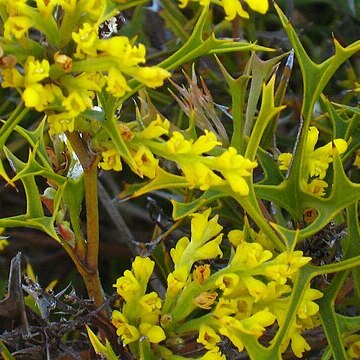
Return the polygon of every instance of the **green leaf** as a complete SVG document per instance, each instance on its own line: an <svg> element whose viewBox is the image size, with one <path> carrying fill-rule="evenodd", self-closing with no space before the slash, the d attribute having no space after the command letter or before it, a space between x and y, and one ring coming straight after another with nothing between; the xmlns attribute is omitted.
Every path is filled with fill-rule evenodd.
<svg viewBox="0 0 360 360"><path fill-rule="evenodd" d="M160 168L156 169L156 174L155 178L150 181L143 186L134 193L133 196L136 197L152 191L163 189L180 188L187 187L188 183L183 176L174 175L167 172Z"/></svg>
<svg viewBox="0 0 360 360"><path fill-rule="evenodd" d="M158 65L168 70L176 68L182 64L207 54L216 54L237 51L248 51L252 50L259 51L274 51L272 49L249 43L230 40L218 40L213 33L205 40L203 38L203 34L208 12L208 7L205 5L193 30L191 35L187 41L179 50Z"/></svg>
<svg viewBox="0 0 360 360"><path fill-rule="evenodd" d="M260 185L278 185L285 179L282 173L279 169L279 167L276 161L272 155L259 147L257 153L257 158L261 165L262 169L264 173L264 179L257 183L255 186Z"/></svg>
<svg viewBox="0 0 360 360"><path fill-rule="evenodd" d="M44 138L46 120L45 116L40 123L33 132L18 125L13 129L22 136L29 144L33 149L36 149L36 154L41 161L43 167L48 168L51 172L52 168L51 163L47 154L46 149Z"/></svg>
<svg viewBox="0 0 360 360"><path fill-rule="evenodd" d="M289 82L292 71L294 60L294 51L292 50L289 55L286 62L282 75L276 90L275 97L275 106L278 106L284 103L285 96L286 92ZM269 123L267 127L264 132L263 136L260 143L263 148L268 149L276 149L275 138L275 134L278 123L279 118L280 114L279 112Z"/></svg>
<svg viewBox="0 0 360 360"><path fill-rule="evenodd" d="M232 99L232 103L231 101L233 112L232 114L233 118L233 129L231 141L231 146L235 148L239 154L244 154L245 150L244 126L245 124L244 114L245 110L245 100L246 90L250 76L247 72L236 79L231 76L216 56L217 62L224 77L229 87L230 92Z"/></svg>
<svg viewBox="0 0 360 360"><path fill-rule="evenodd" d="M2 356L3 360L16 360L15 357L12 356L10 352L5 345L1 339L0 341L0 355Z"/></svg>
<svg viewBox="0 0 360 360"><path fill-rule="evenodd" d="M195 212L202 206L207 203L213 202L214 200L228 195L223 193L225 192L210 190L203 193L200 197L195 200L191 202L185 203L181 203L173 199L172 198L171 202L173 206L173 211L172 216L174 220L182 218L191 214Z"/></svg>
<svg viewBox="0 0 360 360"><path fill-rule="evenodd" d="M249 137L253 126L254 116L261 93L264 82L268 81L271 74L272 74L282 58L284 58L287 54L285 53L278 56L270 59L266 61L261 60L254 52L250 60L251 80L249 94L247 102L246 115L244 130L244 135Z"/></svg>
<svg viewBox="0 0 360 360"><path fill-rule="evenodd" d="M253 161L255 159L260 143L261 139L266 128L270 120L272 120L279 112L285 108L285 106L275 106L274 99L275 73L271 78L267 84L263 84L262 100L261 105L260 112L257 119L249 140L248 144L246 148L245 157Z"/></svg>
<svg viewBox="0 0 360 360"><path fill-rule="evenodd" d="M111 346L110 342L106 339L106 343L104 346L101 342L90 328L89 326L85 324L86 329L91 343L96 353L96 354L104 356L106 360L116 360L118 359L114 351Z"/></svg>
<svg viewBox="0 0 360 360"><path fill-rule="evenodd" d="M36 184L34 175L30 169L28 174L26 170L32 166L28 166L31 162L30 160L27 164L22 162L17 158L4 146L4 151L8 159L15 171L19 172L19 173L25 170L25 175L23 172L21 177L16 176L11 180L16 181L19 177L23 184L26 196L27 201L27 205L26 214L28 218L32 218L41 217L44 215L37 184ZM33 152L30 151L29 159L33 159Z"/></svg>
<svg viewBox="0 0 360 360"><path fill-rule="evenodd" d="M78 239L83 237L82 232L81 225L82 227L81 221L80 214L82 206L82 202L84 197L84 186L83 177L81 177L75 181L73 180L68 180L64 185L64 190L62 196L62 198L68 209L71 223L73 229L76 237Z"/></svg>
<svg viewBox="0 0 360 360"><path fill-rule="evenodd" d="M335 48L335 54L321 64L314 63L310 58L303 47L293 27L282 11L276 3L274 5L277 11L283 26L287 33L290 41L293 47L302 72L304 87L304 97L302 109L302 114L305 121L305 127L307 128L311 117L314 104L331 78L335 73L341 64L343 64L347 59L360 50L360 40L344 48L340 44L335 38L333 40Z"/></svg>
<svg viewBox="0 0 360 360"><path fill-rule="evenodd" d="M346 360L347 356L342 342L342 338L344 333L340 328L339 323L337 320L334 305L335 300L338 293L342 287L348 275L348 272L341 272L337 273L331 284L324 292L323 298L319 300L319 309L321 321L329 344L331 348L334 359L342 359Z"/></svg>

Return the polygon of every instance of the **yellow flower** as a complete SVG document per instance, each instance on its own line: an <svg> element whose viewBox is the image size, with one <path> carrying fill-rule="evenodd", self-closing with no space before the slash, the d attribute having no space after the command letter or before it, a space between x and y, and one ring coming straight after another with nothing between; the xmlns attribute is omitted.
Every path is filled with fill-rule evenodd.
<svg viewBox="0 0 360 360"><path fill-rule="evenodd" d="M57 2L57 0L36 0L36 6L39 12L42 16L47 17L51 16L55 6Z"/></svg>
<svg viewBox="0 0 360 360"><path fill-rule="evenodd" d="M159 318L160 312L160 310L162 306L162 301L156 292L152 292L144 295L139 298L138 303L140 307L137 314L140 318L142 323L143 322L153 324L157 323Z"/></svg>
<svg viewBox="0 0 360 360"><path fill-rule="evenodd" d="M224 354L221 354L220 349L220 348L216 346L217 347L212 348L211 350L207 352L202 356L202 360L226 360L226 358Z"/></svg>
<svg viewBox="0 0 360 360"><path fill-rule="evenodd" d="M244 232L241 230L231 230L228 234L228 238L230 242L233 246L237 246L244 242L245 241L244 236Z"/></svg>
<svg viewBox="0 0 360 360"><path fill-rule="evenodd" d="M126 302L134 301L138 299L141 288L139 282L134 275L130 270L126 270L123 276L117 279L116 284L113 286L117 288L117 293L122 297L123 297Z"/></svg>
<svg viewBox="0 0 360 360"><path fill-rule="evenodd" d="M145 293L147 285L151 275L152 275L155 264L155 262L150 259L151 258L145 257L137 256L133 262L132 264L132 268L135 276L142 288L142 292Z"/></svg>
<svg viewBox="0 0 360 360"><path fill-rule="evenodd" d="M32 107L39 111L43 111L46 105L50 103L54 98L54 96L51 90L51 86L49 85L44 86L40 84L35 83L27 86L23 92L22 97L24 101L26 107Z"/></svg>
<svg viewBox="0 0 360 360"><path fill-rule="evenodd" d="M140 175L144 175L151 179L155 177L156 171L158 167L158 161L147 147L141 144L137 151L133 156L133 158L140 172Z"/></svg>
<svg viewBox="0 0 360 360"><path fill-rule="evenodd" d="M321 180L325 177L327 168L329 163L332 162L333 150L333 146L332 142L330 142L324 146L321 147L314 150L315 145L318 139L319 133L318 129L313 126L309 128L309 132L307 141L306 146L306 152L305 163L309 176L318 176ZM340 154L344 153L347 148L347 144L345 140L341 139L335 139L333 142L337 149Z"/></svg>
<svg viewBox="0 0 360 360"><path fill-rule="evenodd" d="M121 337L124 345L126 345L139 339L141 335L138 329L135 327L129 324L126 318L120 311L114 310L112 314L112 321L113 325L117 328L117 335Z"/></svg>
<svg viewBox="0 0 360 360"><path fill-rule="evenodd" d="M319 306L313 300L320 299L323 295L319 290L313 289L309 286L307 290L306 290L301 302L297 310L297 316L301 319L305 319L305 318L313 316L318 313L319 309Z"/></svg>
<svg viewBox="0 0 360 360"><path fill-rule="evenodd" d="M78 0L57 0L58 5L59 5L65 10L69 12L73 12L76 8L76 7Z"/></svg>
<svg viewBox="0 0 360 360"><path fill-rule="evenodd" d="M224 9L227 16L226 17L227 20L232 20L238 15L244 18L249 18L249 14L244 10L241 4L240 0L221 0L221 5ZM245 0L249 7L253 10L258 12L262 14L266 13L268 9L268 0ZM197 1L203 6L207 6L210 2L210 0L192 0ZM189 0L179 0L180 4L179 6L183 8L188 4Z"/></svg>
<svg viewBox="0 0 360 360"><path fill-rule="evenodd" d="M178 156L177 161L180 166L187 181L190 189L197 187L201 190L206 191L212 186L217 186L223 184L224 180L219 176L205 164L201 162L201 158L185 157L180 158Z"/></svg>
<svg viewBox="0 0 360 360"><path fill-rule="evenodd" d="M116 149L117 148L112 148L102 152L102 156L103 158L99 165L103 170L110 170L121 171L122 167L120 155Z"/></svg>
<svg viewBox="0 0 360 360"><path fill-rule="evenodd" d="M193 263L199 260L215 258L219 255L222 256L222 252L219 246L221 242L223 234L219 234L223 227L217 223L218 217L217 215L210 220L208 220L211 210L210 208L203 213L201 215L200 213L194 214L191 223L191 241L186 237L181 238L177 243L175 248L171 249L170 254L175 265L175 271L180 268L185 274L184 282L186 280Z"/></svg>
<svg viewBox="0 0 360 360"><path fill-rule="evenodd" d="M311 289L309 284L296 312L296 317L291 325L286 338L282 345L282 351L285 351L291 341L291 347L294 353L297 357L301 357L304 351L310 350L310 346L302 336L301 333L304 330L313 328L319 325L318 314L319 306L313 301L323 296L322 293L315 289ZM283 298L278 301L272 301L269 305L272 312L276 315L277 321L281 327L285 320L286 311L291 297L286 298Z"/></svg>
<svg viewBox="0 0 360 360"><path fill-rule="evenodd" d="M238 350L240 352L242 352L244 348L244 345L241 338L241 330L243 330L243 326L241 322L241 321L229 316L225 316L219 319L220 324L221 322L221 326L219 329L220 334L221 334L227 337Z"/></svg>
<svg viewBox="0 0 360 360"><path fill-rule="evenodd" d="M309 127L308 137L306 143L306 149L305 154L304 165L305 181L310 177L317 177L322 180L325 176L330 163L333 161L333 144L337 149L340 154L344 153L347 149L347 144L345 140L341 139L337 139L319 148L315 149L315 146L318 140L319 132L317 128L313 126ZM288 153L284 153L279 155L278 160L280 163L280 170L288 170L292 159L292 155Z"/></svg>
<svg viewBox="0 0 360 360"><path fill-rule="evenodd" d="M24 77L19 71L17 68L7 68L1 70L2 76L2 81L1 86L4 88L11 87L16 88L24 86Z"/></svg>
<svg viewBox="0 0 360 360"><path fill-rule="evenodd" d="M175 248L173 248L170 250L170 254L173 261L175 265L179 265L182 258L183 254L185 250L188 246L190 244L190 240L186 237L181 237L177 242Z"/></svg>
<svg viewBox="0 0 360 360"><path fill-rule="evenodd" d="M295 251L289 252L285 251L277 256L273 263L276 264L285 264L286 273L285 276L289 278L293 278L298 273L299 269L305 265L310 261L311 261L311 257L303 257L303 252L301 251Z"/></svg>
<svg viewBox="0 0 360 360"><path fill-rule="evenodd" d="M75 56L80 59L84 58L87 55L93 57L97 57L97 48L96 43L98 39L97 27L88 23L84 23L82 28L77 32L72 32L72 37L76 44L77 44Z"/></svg>
<svg viewBox="0 0 360 360"><path fill-rule="evenodd" d="M264 250L262 246L257 243L251 243L243 242L238 245L234 256L231 260L231 266L237 266L240 264L246 264L248 268L252 269L272 258L272 253L268 250Z"/></svg>
<svg viewBox="0 0 360 360"><path fill-rule="evenodd" d="M199 328L199 335L197 339L197 342L202 344L205 348L209 350L213 349L216 345L217 343L221 342L221 337L216 333L214 329L209 326L205 324L201 324Z"/></svg>
<svg viewBox="0 0 360 360"><path fill-rule="evenodd" d="M90 98L85 92L81 92L74 90L75 91L71 91L69 95L62 101L62 104L67 111L70 116L75 117L77 116L88 108L91 108L93 104L91 99Z"/></svg>
<svg viewBox="0 0 360 360"><path fill-rule="evenodd" d="M171 249L170 253L175 265L175 269L184 267L188 277L188 275L193 263L199 260L214 258L219 255L222 256L222 252L220 249L219 245L222 239L222 234L218 235L222 228L222 226L217 223L218 217L217 215L209 221L208 220L211 210L210 208L202 214L194 214L191 223L191 241L185 237L181 238L174 249ZM215 239L210 240L215 237Z"/></svg>
<svg viewBox="0 0 360 360"><path fill-rule="evenodd" d="M228 273L230 274L225 274L221 276L216 280L215 285L218 288L223 291L223 296L227 296L229 295L236 289L240 279L238 275L234 273Z"/></svg>
<svg viewBox="0 0 360 360"><path fill-rule="evenodd" d="M265 327L272 325L275 322L276 318L274 314L270 312L267 308L264 309L260 311L259 311L255 314L245 319L241 320L241 322L244 327L244 332L255 335L257 338L261 336L265 330Z"/></svg>
<svg viewBox="0 0 360 360"><path fill-rule="evenodd" d="M114 57L114 63L116 63L118 69L122 71L135 71L132 67L141 63L145 63L146 49L144 45L142 44L132 46L128 38L124 36L117 36L107 39L100 39L97 43L97 48L101 53L101 55L109 55Z"/></svg>
<svg viewBox="0 0 360 360"><path fill-rule="evenodd" d="M139 300L139 304L145 311L149 312L153 312L157 310L161 309L162 302L160 298L156 292L151 292L151 293L143 295Z"/></svg>
<svg viewBox="0 0 360 360"><path fill-rule="evenodd" d="M156 344L166 339L166 336L163 329L159 326L146 323L141 323L139 327L139 328L141 335L145 336L152 343L156 343Z"/></svg>
<svg viewBox="0 0 360 360"><path fill-rule="evenodd" d="M268 10L269 6L268 4L268 0L245 0L248 5L249 5L251 9L262 14L265 14Z"/></svg>
<svg viewBox="0 0 360 360"><path fill-rule="evenodd" d="M278 156L278 162L280 163L279 168L281 170L288 170L290 167L291 162L292 158L292 154L290 153L283 153Z"/></svg>
<svg viewBox="0 0 360 360"><path fill-rule="evenodd" d="M13 34L16 39L20 39L26 35L29 29L32 25L32 21L29 17L25 16L9 16L7 20L5 21L4 26L4 37L7 39L11 39L11 34L12 36Z"/></svg>
<svg viewBox="0 0 360 360"><path fill-rule="evenodd" d="M317 179L313 179L310 183L308 183L304 180L302 183L303 189L307 192L316 196L318 196L320 197L325 195L325 188L329 186L328 185L324 180Z"/></svg>
<svg viewBox="0 0 360 360"><path fill-rule="evenodd" d="M107 85L106 90L111 94L116 97L120 97L124 95L127 91L131 91L131 88L129 87L125 78L122 74L117 68L113 67L111 67L108 72L108 76L105 76L107 83Z"/></svg>
<svg viewBox="0 0 360 360"><path fill-rule="evenodd" d="M113 325L117 328L123 327L124 325L128 323L127 319L125 317L120 311L116 310L115 309L112 313L112 321Z"/></svg>
<svg viewBox="0 0 360 360"><path fill-rule="evenodd" d="M100 73L87 71L82 73L76 77L70 76L62 76L61 81L65 86L67 88L69 93L76 90L81 93L81 96L87 95L89 97L94 97L93 91L99 92L102 88L105 83L105 81L103 77Z"/></svg>
<svg viewBox="0 0 360 360"><path fill-rule="evenodd" d="M244 178L252 175L252 171L257 165L257 161L251 161L238 154L235 148L231 147L226 151L212 160L212 168L215 169L221 173L227 181L234 192L236 192L243 196L247 195L249 191L249 188Z"/></svg>
<svg viewBox="0 0 360 360"><path fill-rule="evenodd" d="M166 145L168 152L179 155L180 154L186 154L199 155L210 151L216 146L221 144L217 139L215 134L209 131L205 130L205 134L200 136L194 143L193 140L186 140L180 132L174 131L171 138L167 141Z"/></svg>
<svg viewBox="0 0 360 360"><path fill-rule="evenodd" d="M253 310L254 298L251 296L242 296L235 299L234 298L235 308L236 309L235 314L236 318L240 320L243 319L247 318L252 315Z"/></svg>
<svg viewBox="0 0 360 360"><path fill-rule="evenodd" d="M219 234L219 233L223 228L218 222L218 214L209 220L208 219L212 210L210 208L203 212L204 213L200 213L192 214L193 218L191 222L191 241L194 243L198 243L199 245L203 244L215 236Z"/></svg>
<svg viewBox="0 0 360 360"><path fill-rule="evenodd" d="M227 14L226 19L230 21L231 20L232 20L238 15L241 17L245 18L249 18L249 17L248 13L244 10L239 0L221 0L221 2L226 14Z"/></svg>
<svg viewBox="0 0 360 360"><path fill-rule="evenodd" d="M266 298L268 295L268 288L266 284L265 284L261 281L251 276L243 276L241 280L245 285L248 290L249 294L253 297L255 302L257 302L262 299Z"/></svg>
<svg viewBox="0 0 360 360"><path fill-rule="evenodd" d="M159 114L157 114L156 119L149 124L139 135L140 139L152 139L157 138L163 135L168 134L170 126L170 122L166 119L162 120Z"/></svg>
<svg viewBox="0 0 360 360"><path fill-rule="evenodd" d="M27 86L27 84L31 84L39 82L44 79L48 77L49 77L49 73L50 67L49 63L45 58L41 61L33 59L35 58L31 56L29 57L28 57L24 67L25 72L25 76L24 80L25 82L25 86Z"/></svg>
<svg viewBox="0 0 360 360"><path fill-rule="evenodd" d="M203 292L195 297L194 300L193 300L196 305L197 306L203 309L211 309L212 305L213 305L218 295L216 292Z"/></svg>
<svg viewBox="0 0 360 360"><path fill-rule="evenodd" d="M174 297L183 289L186 284L186 283L188 276L188 271L186 266L176 268L173 272L168 275L167 280L167 292L166 297L170 297L170 298Z"/></svg>
<svg viewBox="0 0 360 360"><path fill-rule="evenodd" d="M159 67L153 66L151 67L139 67L133 70L129 70L126 72L132 75L132 76L142 83L148 87L153 88L158 87L163 85L165 79L169 78L171 75L168 71Z"/></svg>
<svg viewBox="0 0 360 360"><path fill-rule="evenodd" d="M74 131L75 125L75 118L70 116L65 111L64 113L54 114L49 114L47 120L49 124L50 127L49 132L50 135L57 134L68 131L70 132Z"/></svg>
<svg viewBox="0 0 360 360"><path fill-rule="evenodd" d="M311 350L310 346L305 339L301 335L298 331L293 331L290 338L291 342L291 346L292 350L297 357L300 358L303 356L303 352Z"/></svg>
<svg viewBox="0 0 360 360"><path fill-rule="evenodd" d="M133 342L137 341L140 337L140 333L138 329L135 327L131 325L127 324L127 325L123 327L122 331L117 330L117 335L120 336L121 336L124 346L132 342Z"/></svg>
<svg viewBox="0 0 360 360"><path fill-rule="evenodd" d="M268 309L264 309L249 317L245 319L241 320L236 319L230 316L224 316L218 319L220 326L219 332L226 337L237 347L240 352L243 350L244 346L242 339L243 334L253 335L257 338L261 336L264 332L266 327L272 325L276 319L275 315L271 313Z"/></svg>
<svg viewBox="0 0 360 360"><path fill-rule="evenodd" d="M237 304L235 299L230 299L222 297L220 297L218 302L213 312L213 314L215 318L220 319L229 315L235 314L237 311Z"/></svg>

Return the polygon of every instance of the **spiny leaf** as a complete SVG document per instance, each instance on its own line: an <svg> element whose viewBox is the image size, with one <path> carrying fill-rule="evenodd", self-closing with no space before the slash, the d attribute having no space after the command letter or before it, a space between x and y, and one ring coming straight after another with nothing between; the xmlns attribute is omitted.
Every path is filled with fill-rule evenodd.
<svg viewBox="0 0 360 360"><path fill-rule="evenodd" d="M251 80L248 100L247 103L245 124L244 131L244 135L249 136L251 132L253 125L254 119L253 121L254 116L261 93L264 82L268 81L270 75L274 72L274 68L278 65L281 59L287 55L286 53L270 59L265 61L261 60L254 52L251 58L250 66L251 76Z"/></svg>
<svg viewBox="0 0 360 360"><path fill-rule="evenodd" d="M262 100L261 105L260 112L250 137L249 142L246 148L245 157L253 161L255 159L258 148L263 134L270 120L273 119L275 115L285 108L285 106L275 106L274 99L275 73L271 78L267 84L263 84Z"/></svg>

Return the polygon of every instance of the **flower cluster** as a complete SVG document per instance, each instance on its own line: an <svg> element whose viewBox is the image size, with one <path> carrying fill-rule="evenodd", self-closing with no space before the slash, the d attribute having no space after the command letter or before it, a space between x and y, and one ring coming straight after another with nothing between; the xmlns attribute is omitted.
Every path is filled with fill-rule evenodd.
<svg viewBox="0 0 360 360"><path fill-rule="evenodd" d="M117 330L117 335L121 337L124 345L137 341L142 336L146 337L152 343L158 343L165 339L165 334L162 328L158 325L159 317L161 310L162 302L157 293L153 292L146 294L147 285L154 268L154 262L147 258L136 257L132 267L132 271L126 270L123 277L118 279L115 286L119 295L124 299L124 303L122 307L122 311L114 310L112 316L112 321Z"/></svg>
<svg viewBox="0 0 360 360"><path fill-rule="evenodd" d="M228 184L233 191L243 196L248 194L249 188L245 178L252 175L252 171L257 165L257 161L251 161L238 154L235 148L229 147L219 156L206 155L217 146L221 144L214 133L207 130L195 140L185 138L182 132L176 131L170 132L170 125L169 121L158 116L144 129L138 129L138 124L119 124L119 130L138 167L140 176L145 176L152 179L157 175L158 161L154 156L154 154L177 163L181 169L188 184L189 188L198 188L205 191L214 186L222 186ZM118 171L122 170L120 155L114 146L109 143L109 147L102 154L103 158L100 166L105 170L113 169ZM167 141L160 139L164 134L168 137Z"/></svg>
<svg viewBox="0 0 360 360"><path fill-rule="evenodd" d="M125 36L116 36L109 38L98 38L98 26L116 13L116 9L109 13L107 0L93 1L78 0L74 1L56 0L47 1L37 0L33 6L31 1L22 0L9 2L1 1L5 6L7 17L4 24L4 38L1 44L4 57L12 56L13 61L2 62L2 87L16 88L20 93L26 106L47 114L51 135L83 128L81 115L98 103L95 94L103 90L115 97L121 97L131 89L127 79L134 78L146 86L154 88L162 85L164 80L171 75L160 67L139 66L145 63L146 49L142 44L136 45ZM39 49L38 39L44 39ZM23 48L15 53L15 49L20 45ZM29 29L33 29L32 38L29 34Z"/></svg>
<svg viewBox="0 0 360 360"><path fill-rule="evenodd" d="M301 185L306 192L319 196L325 196L325 189L328 185L324 180L329 165L333 160L334 148L335 146L340 155L347 150L347 144L345 140L341 139L336 139L321 147L316 149L315 148L319 136L319 132L317 128L312 125L309 129L306 145L304 163L303 176ZM282 170L288 170L290 166L292 158L292 154L288 153L283 153L279 155L278 160L280 164L279 168Z"/></svg>
<svg viewBox="0 0 360 360"><path fill-rule="evenodd" d="M118 125L119 132L130 152L137 166L138 173L141 177L145 176L151 179L155 177L158 166L158 161L149 147L153 141L158 142L160 137L165 134L168 134L170 125L169 121L161 119L160 115L157 115L155 120L151 121L147 127L140 129L137 123L129 123L125 124L120 122ZM102 145L108 145L108 148L102 152L102 160L99 165L102 169L120 171L122 167L120 154L111 142L107 144Z"/></svg>
<svg viewBox="0 0 360 360"><path fill-rule="evenodd" d="M233 191L244 195L248 194L249 189L244 177L252 175L252 171L257 165L256 161L251 161L238 154L234 148L230 147L219 156L204 156L204 154L209 152L217 146L222 144L217 139L214 133L205 130L205 134L200 136L196 141L185 139L183 135L179 132L174 132L169 140L165 143L167 158L176 162L182 170L189 184L189 188L199 187L202 190L206 190L213 186L223 185L227 182ZM220 173L222 177L215 173L215 170Z"/></svg>
<svg viewBox="0 0 360 360"><path fill-rule="evenodd" d="M221 0L220 2L227 16L226 17L227 20L232 20L238 15L244 18L249 18L249 15L247 11L245 11L240 1L241 0ZM262 14L265 14L267 11L269 6L268 4L268 0L245 0L248 6L253 10ZM196 1L201 5L205 6L210 4L211 0L191 0ZM189 0L179 0L181 8L187 6Z"/></svg>
<svg viewBox="0 0 360 360"><path fill-rule="evenodd" d="M113 323L117 328L117 332L125 344L138 341L141 336L147 338L150 343L157 344L158 351L172 343L171 339L179 339L190 332L198 333L197 341L207 351L206 356L212 359L225 359L218 346L225 336L240 352L248 346L249 336L257 341L266 332L268 327L276 323L280 326L284 325L291 298L292 287L300 268L308 263L311 258L303 257L301 251L286 251L274 257L272 252L264 248L252 238L257 233L245 230L231 230L227 237L231 245L231 255L226 265L214 272L207 260L215 259L223 257L221 246L223 235L217 216L209 219L211 208L202 213L194 214L191 223L191 238L185 237L180 239L170 253L175 269L167 276L167 290L163 301L153 292L145 294L147 283L154 265L150 259L135 258L132 272L126 271L116 284L119 293L124 300L121 312L116 309L113 313ZM302 357L302 353L310 348L301 333L318 325L318 306L314 301L322 296L321 292L308 286L298 304L295 320L291 323L282 350L286 350L289 344L297 357Z"/></svg>

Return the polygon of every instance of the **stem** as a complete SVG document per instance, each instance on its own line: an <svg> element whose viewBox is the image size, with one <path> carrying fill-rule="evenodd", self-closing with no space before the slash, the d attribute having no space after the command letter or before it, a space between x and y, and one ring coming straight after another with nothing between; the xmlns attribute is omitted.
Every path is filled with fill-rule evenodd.
<svg viewBox="0 0 360 360"><path fill-rule="evenodd" d="M81 273L85 283L89 297L94 300L96 305L99 306L103 304L103 293L98 272L99 235L98 193L97 178L97 165L99 160L97 156L91 153L87 147L83 138L76 132L68 133L66 134L84 170L84 180L85 202L86 210L87 236L86 251L81 260L83 270Z"/></svg>
<svg viewBox="0 0 360 360"><path fill-rule="evenodd" d="M88 248L86 256L86 263L89 268L95 270L98 266L99 237L99 227L98 204L98 198L97 175L97 162L94 162L90 168L85 170L84 174L85 196L86 209L87 227L87 234Z"/></svg>

